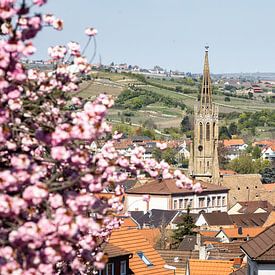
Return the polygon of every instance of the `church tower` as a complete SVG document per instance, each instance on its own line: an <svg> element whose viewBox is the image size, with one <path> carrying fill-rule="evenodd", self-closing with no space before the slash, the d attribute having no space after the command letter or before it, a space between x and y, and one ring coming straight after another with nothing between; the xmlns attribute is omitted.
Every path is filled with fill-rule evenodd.
<svg viewBox="0 0 275 275"><path fill-rule="evenodd" d="M219 183L219 178L218 147L218 108L212 101L212 93L208 55L208 45L205 49L205 55L203 75L199 104L194 109L194 137L193 142L191 145L189 165L189 173L193 178L217 184Z"/></svg>

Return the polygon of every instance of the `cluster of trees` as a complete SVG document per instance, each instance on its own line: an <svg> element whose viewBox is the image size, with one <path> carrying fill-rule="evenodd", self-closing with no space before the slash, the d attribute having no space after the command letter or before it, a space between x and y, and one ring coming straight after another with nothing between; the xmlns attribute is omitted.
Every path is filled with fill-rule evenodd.
<svg viewBox="0 0 275 275"><path fill-rule="evenodd" d="M126 108L132 110L138 110L144 107L153 103L159 102L162 103L167 106L172 107L179 107L183 110L184 109L186 109L186 105L181 101L176 100L168 96L163 96L157 93L150 91L137 87L136 86L134 91L134 89L128 89L123 91L117 98L115 103L117 108Z"/></svg>
<svg viewBox="0 0 275 275"><path fill-rule="evenodd" d="M275 127L275 110L262 110L257 112L251 113L252 112L247 112L240 114L238 121L238 126L240 130L246 129L249 128L253 128L261 126L266 126Z"/></svg>
<svg viewBox="0 0 275 275"><path fill-rule="evenodd" d="M249 154L243 154L229 162L227 166L227 168L231 169L241 174L249 174L262 173L266 168L270 168L271 167L271 163L267 160L261 159L262 158L255 159Z"/></svg>
<svg viewBox="0 0 275 275"><path fill-rule="evenodd" d="M221 126L219 130L219 138L220 140L227 139L231 139L233 135L237 135L241 133L240 132L238 128L238 125L234 122L232 122L228 125L230 126Z"/></svg>

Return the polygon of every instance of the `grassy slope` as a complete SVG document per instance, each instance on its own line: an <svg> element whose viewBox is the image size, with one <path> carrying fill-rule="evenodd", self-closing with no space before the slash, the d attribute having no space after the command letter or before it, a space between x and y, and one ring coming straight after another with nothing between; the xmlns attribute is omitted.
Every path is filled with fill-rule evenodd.
<svg viewBox="0 0 275 275"><path fill-rule="evenodd" d="M129 76L117 73L99 72L94 73L95 80L88 82L83 82L80 87L84 90L79 94L85 98L92 98L101 93L106 93L116 97L130 84L140 85L144 89L179 100L192 109L196 103L198 93L196 92L189 94L178 93L171 90L177 86L186 87L178 83L166 80L166 81L155 79L146 79L151 83L146 85L133 76ZM179 127L180 123L185 112L179 109L167 107L158 103L156 103L145 107L144 109L137 111L131 111L135 116L130 117L131 123L140 124L149 119L152 119L158 128L175 127ZM231 101L227 102L224 101L225 95L213 95L214 101L219 107L220 113L240 112L249 111L253 112L265 109L275 109L275 103L265 103L260 99L252 100L230 97ZM125 120L125 115L122 119L122 115L125 110L117 109L113 108L109 113L109 119L118 121ZM269 129L261 129L260 137L267 137L271 135ZM160 84L167 87L168 89L161 88L153 86ZM199 87L190 87L195 90Z"/></svg>

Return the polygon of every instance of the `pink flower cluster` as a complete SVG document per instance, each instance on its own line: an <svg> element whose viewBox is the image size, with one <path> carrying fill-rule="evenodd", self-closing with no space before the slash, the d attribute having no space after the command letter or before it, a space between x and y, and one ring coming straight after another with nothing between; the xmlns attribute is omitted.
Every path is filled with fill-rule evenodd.
<svg viewBox="0 0 275 275"><path fill-rule="evenodd" d="M137 174L144 171L153 177L176 178L178 187L192 187L199 191L200 185L194 185L179 171L171 172L168 164L163 161L159 163L153 160L143 160L144 148L137 147L129 159L119 154L114 147L114 141L120 138L121 134L115 133L112 140L107 141L106 136L112 131L106 120L107 110L114 104L113 99L103 94L94 101L83 101L74 94L78 89L77 73L89 73L91 66L81 52L80 44L70 41L67 46L54 46L49 49L50 56L56 63L56 68L51 71L27 70L21 62L21 58L27 57L36 52L32 40L45 25L61 31L64 22L52 15L37 14L37 8L46 4L46 0L21 1L11 0L0 0L0 12L1 30L4 35L0 43L0 220L1 241L0 246L0 274L40 275L45 274L88 274L94 268L103 269L106 259L101 245L108 240L113 229L119 228L121 221L115 216L123 210L122 197L124 193L123 183L130 173ZM98 195L107 188L111 188L115 191L113 197L108 199ZM98 151L91 150L91 143L105 140L105 145ZM97 34L97 30L89 27L85 32L89 40ZM68 58L74 62L70 67L64 62ZM35 15L30 14L32 6L37 6ZM159 144L160 149L165 149L165 145ZM144 200L148 201L149 197L145 195Z"/></svg>

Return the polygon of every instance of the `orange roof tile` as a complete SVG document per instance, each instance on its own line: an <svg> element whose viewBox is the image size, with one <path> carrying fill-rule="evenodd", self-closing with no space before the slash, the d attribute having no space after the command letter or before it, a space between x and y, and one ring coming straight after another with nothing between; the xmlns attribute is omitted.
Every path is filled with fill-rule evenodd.
<svg viewBox="0 0 275 275"><path fill-rule="evenodd" d="M160 237L161 234L159 228L148 228L150 229L144 228L146 229L141 229L139 230L142 235L149 241L152 246L154 246Z"/></svg>
<svg viewBox="0 0 275 275"><path fill-rule="evenodd" d="M224 146L227 147L239 145L241 145L245 144L245 143L243 139L229 139L227 140L223 140Z"/></svg>
<svg viewBox="0 0 275 275"><path fill-rule="evenodd" d="M263 184L263 187L268 191L275 191L275 183L272 183L268 184Z"/></svg>
<svg viewBox="0 0 275 275"><path fill-rule="evenodd" d="M245 228L242 228L242 232L241 236L238 232L238 228L225 228L221 230L226 234L227 237L232 238L240 238L247 237L249 235L250 237L254 237L261 233L265 228L261 227L249 227Z"/></svg>
<svg viewBox="0 0 275 275"><path fill-rule="evenodd" d="M190 259L188 263L189 268L190 272L190 275L228 275L235 270L233 266L234 265L234 261L213 260L204 260Z"/></svg>
<svg viewBox="0 0 275 275"><path fill-rule="evenodd" d="M220 169L220 173L224 175L234 175L238 173L232 170L226 170Z"/></svg>
<svg viewBox="0 0 275 275"><path fill-rule="evenodd" d="M123 217L122 220L123 222L121 226L123 228L138 228L139 225L130 217Z"/></svg>
<svg viewBox="0 0 275 275"><path fill-rule="evenodd" d="M121 229L113 231L111 237L109 241L112 245L119 247L133 254L133 256L130 260L130 268L134 274L144 275L148 274L153 275L153 274L158 275L162 274L165 275L173 275L173 270L168 270L164 268L165 262L159 254L145 238L139 230L135 229L129 229L121 228ZM145 257L154 265L148 267L140 258L137 254L137 252L143 252Z"/></svg>

